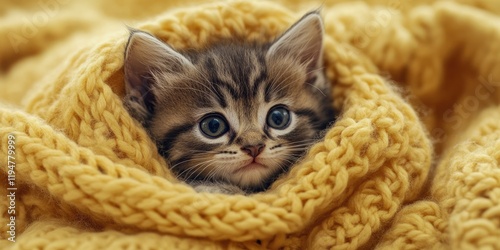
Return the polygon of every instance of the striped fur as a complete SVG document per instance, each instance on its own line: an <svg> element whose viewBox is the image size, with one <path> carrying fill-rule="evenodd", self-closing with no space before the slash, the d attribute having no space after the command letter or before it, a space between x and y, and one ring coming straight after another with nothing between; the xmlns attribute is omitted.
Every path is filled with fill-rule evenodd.
<svg viewBox="0 0 500 250"><path fill-rule="evenodd" d="M172 170L182 179L196 186L210 187L197 190L234 193L237 187L248 192L264 191L279 174L287 171L303 154L319 135L333 120L335 116L331 105L329 84L322 69L322 23L318 13L313 12L306 15L274 42L267 44L240 44L229 40L200 51L176 51L150 35L139 31L133 31L127 46L125 65L127 95L124 102L132 116L142 123L156 142L160 153L169 161ZM228 132L217 138L207 137L201 130L200 123L204 117L216 113L228 122ZM291 121L286 129L274 129L269 126L267 119L270 109L277 106L290 110ZM245 146L260 145L262 152L254 158ZM224 191L217 187L218 183L236 187L231 191ZM243 168L252 162L259 167Z"/></svg>

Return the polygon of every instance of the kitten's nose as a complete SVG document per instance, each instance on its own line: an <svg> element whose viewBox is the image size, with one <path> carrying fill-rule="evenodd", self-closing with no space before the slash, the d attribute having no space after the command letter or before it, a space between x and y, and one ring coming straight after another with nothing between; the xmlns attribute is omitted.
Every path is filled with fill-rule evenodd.
<svg viewBox="0 0 500 250"><path fill-rule="evenodd" d="M256 145L249 145L241 147L241 150L248 154L249 155L255 158L257 156L262 152L265 146L265 144L258 144Z"/></svg>

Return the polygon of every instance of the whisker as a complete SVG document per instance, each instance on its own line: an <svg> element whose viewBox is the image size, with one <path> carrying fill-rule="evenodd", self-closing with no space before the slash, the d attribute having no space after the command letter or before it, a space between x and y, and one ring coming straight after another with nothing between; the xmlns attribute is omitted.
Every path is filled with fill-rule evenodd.
<svg viewBox="0 0 500 250"><path fill-rule="evenodd" d="M184 176L186 172L189 173L190 173L196 170L198 166L202 165L205 162L201 162L199 163L198 163L194 165L189 166L181 172L180 171L179 176ZM188 177L192 174L189 174L189 176L185 178L188 179L189 179Z"/></svg>
<svg viewBox="0 0 500 250"><path fill-rule="evenodd" d="M197 179L202 173L214 163L216 163L216 161L212 159L211 158L208 162L204 162L206 163L202 169L197 169L199 170L197 175L193 178L196 179ZM210 174L210 171L209 172Z"/></svg>

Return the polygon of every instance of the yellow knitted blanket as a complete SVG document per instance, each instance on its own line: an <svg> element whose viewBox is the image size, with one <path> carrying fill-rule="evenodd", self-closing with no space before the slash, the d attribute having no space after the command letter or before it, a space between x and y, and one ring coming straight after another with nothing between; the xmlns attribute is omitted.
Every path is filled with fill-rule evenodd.
<svg viewBox="0 0 500 250"><path fill-rule="evenodd" d="M0 249L366 249L500 249L500 17L500 4L495 0L467 0L447 1L373 0L364 2L279 0L275 1L137 1L104 1L35 0L29 1L1 1L0 6L0 197ZM122 107L124 46L128 37L127 25L150 32L177 48L197 48L235 35L261 41L270 41L306 12L322 6L326 35L324 54L327 73L334 87L331 94L341 115L322 141L317 143L288 175L277 181L269 191L249 196L199 193L175 179L143 129Z"/></svg>

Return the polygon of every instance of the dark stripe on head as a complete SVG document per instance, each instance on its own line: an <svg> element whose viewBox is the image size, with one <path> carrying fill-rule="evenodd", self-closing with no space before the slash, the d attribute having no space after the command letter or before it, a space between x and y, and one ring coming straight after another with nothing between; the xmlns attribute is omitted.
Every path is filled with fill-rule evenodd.
<svg viewBox="0 0 500 250"><path fill-rule="evenodd" d="M243 98L250 98L251 94L250 83L250 76L251 76L250 72L256 71L256 67L253 62L249 62L247 57L249 57L250 56L243 53L241 56L244 58L240 58L241 62L242 63L234 65L234 69L230 73L234 83L239 86L236 86L240 91L241 96L243 96Z"/></svg>
<svg viewBox="0 0 500 250"><path fill-rule="evenodd" d="M257 93L260 86L268 77L267 66L265 58L263 54L258 54L256 55L258 63L261 67L261 70L259 75L255 80L253 84L252 83L253 87L252 93L253 91L253 97L255 97L256 93Z"/></svg>
<svg viewBox="0 0 500 250"><path fill-rule="evenodd" d="M271 99L271 84L267 84L264 91L264 99L267 104Z"/></svg>
<svg viewBox="0 0 500 250"><path fill-rule="evenodd" d="M224 81L220 79L217 75L217 70L214 61L214 59L209 57L205 61L205 67L207 67L209 76L209 79L213 85L219 87L223 87L229 91L233 98L237 99L239 98L239 94L237 89L232 86L231 85L231 84ZM221 89L217 90L220 91L220 90ZM222 94L222 93L223 92L219 93Z"/></svg>
<svg viewBox="0 0 500 250"><path fill-rule="evenodd" d="M252 95L254 98L258 92L258 90L260 86L267 78L267 70L263 69L258 76L253 84Z"/></svg>

